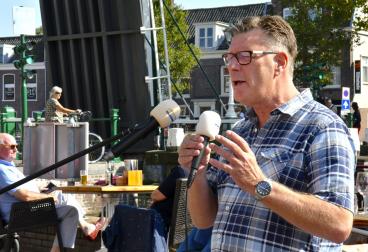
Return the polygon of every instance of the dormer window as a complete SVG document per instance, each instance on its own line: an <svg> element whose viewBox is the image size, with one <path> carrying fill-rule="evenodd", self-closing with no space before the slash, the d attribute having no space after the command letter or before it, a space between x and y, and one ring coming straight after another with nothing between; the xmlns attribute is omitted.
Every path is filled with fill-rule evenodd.
<svg viewBox="0 0 368 252"><path fill-rule="evenodd" d="M223 41L225 37L224 32L224 31L228 26L229 25L221 22L210 22L208 23L198 23L194 24L195 28L195 44L203 51L207 51L216 50L218 47Z"/></svg>
<svg viewBox="0 0 368 252"><path fill-rule="evenodd" d="M199 31L199 47L204 49L208 48L212 48L213 46L213 28L211 27L207 28L200 28Z"/></svg>

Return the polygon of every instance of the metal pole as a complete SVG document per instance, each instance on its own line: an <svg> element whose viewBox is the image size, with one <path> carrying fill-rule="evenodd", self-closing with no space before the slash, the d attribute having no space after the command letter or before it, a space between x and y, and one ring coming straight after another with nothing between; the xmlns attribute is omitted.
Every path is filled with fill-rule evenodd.
<svg viewBox="0 0 368 252"><path fill-rule="evenodd" d="M21 125L22 133L22 147L24 144L24 124L27 120L28 116L28 112L27 95L27 86L26 88L27 77L25 71L25 65L22 64L21 69L21 84L22 112L22 122L21 120L22 126ZM25 39L25 35L20 35L20 41L21 45L25 45L26 43ZM23 50L22 52L21 59L26 59L26 50Z"/></svg>
<svg viewBox="0 0 368 252"><path fill-rule="evenodd" d="M226 118L236 118L238 117L235 111L234 106L235 105L234 102L233 88L231 83L229 83L229 96L228 105L228 109L225 115Z"/></svg>

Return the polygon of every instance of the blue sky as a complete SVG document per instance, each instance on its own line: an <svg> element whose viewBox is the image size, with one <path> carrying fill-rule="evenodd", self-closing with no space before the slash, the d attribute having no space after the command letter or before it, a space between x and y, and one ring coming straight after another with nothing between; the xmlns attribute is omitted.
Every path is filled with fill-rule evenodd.
<svg viewBox="0 0 368 252"><path fill-rule="evenodd" d="M241 5L252 4L256 3L271 2L271 0L174 0L177 5L180 5L185 9L208 8L214 7L227 6L232 6Z"/></svg>
<svg viewBox="0 0 368 252"><path fill-rule="evenodd" d="M39 4L39 0L0 0L0 37L14 36L13 31L12 19L12 14L13 6L35 7L36 17L35 23L37 28L42 25ZM269 2L272 0L209 0L175 0L175 3L182 6L185 9L205 8L225 6L231 6L249 4L265 2Z"/></svg>

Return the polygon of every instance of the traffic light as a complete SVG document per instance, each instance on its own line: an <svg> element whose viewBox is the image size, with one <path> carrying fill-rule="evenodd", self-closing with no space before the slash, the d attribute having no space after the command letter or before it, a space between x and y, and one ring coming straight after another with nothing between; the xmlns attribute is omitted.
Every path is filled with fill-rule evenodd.
<svg viewBox="0 0 368 252"><path fill-rule="evenodd" d="M15 68L20 70L21 84L22 106L22 124L23 126L28 117L27 91L27 79L30 79L34 77L35 71L33 70L29 70L25 69L25 65L33 63L33 56L31 53L36 43L34 42L26 42L26 38L25 35L20 35L20 44L16 45L13 49L17 58L18 59L13 61ZM24 130L22 127L22 144L24 139Z"/></svg>
<svg viewBox="0 0 368 252"><path fill-rule="evenodd" d="M27 70L24 69L25 65L34 63L33 62L33 56L34 55L30 54L33 49L35 45L35 41L29 42L24 41L26 40L26 39L24 35L20 35L20 44L14 47L13 49L18 59L13 61L15 68L20 69L22 73L21 72L22 77L26 78L32 75L33 71Z"/></svg>

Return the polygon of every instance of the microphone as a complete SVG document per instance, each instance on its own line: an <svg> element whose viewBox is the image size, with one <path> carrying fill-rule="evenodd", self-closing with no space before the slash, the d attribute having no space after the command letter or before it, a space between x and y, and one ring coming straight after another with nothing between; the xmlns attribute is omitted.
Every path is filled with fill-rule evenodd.
<svg viewBox="0 0 368 252"><path fill-rule="evenodd" d="M127 148L134 144L139 140L145 137L159 126L163 128L167 127L180 116L180 107L175 101L171 100L165 100L160 103L150 112L150 116L149 120L145 124L134 127L130 133L125 138L115 145L104 155L104 159L108 161L111 160L122 152Z"/></svg>
<svg viewBox="0 0 368 252"><path fill-rule="evenodd" d="M214 141L215 137L219 132L221 124L221 119L218 113L211 111L205 111L200 115L198 123L196 127L196 131L195 133L204 137L204 148L200 150L200 154L196 157L192 161L190 173L188 177L187 184L187 190L191 187L201 161L204 155L206 146L208 145L209 141Z"/></svg>

